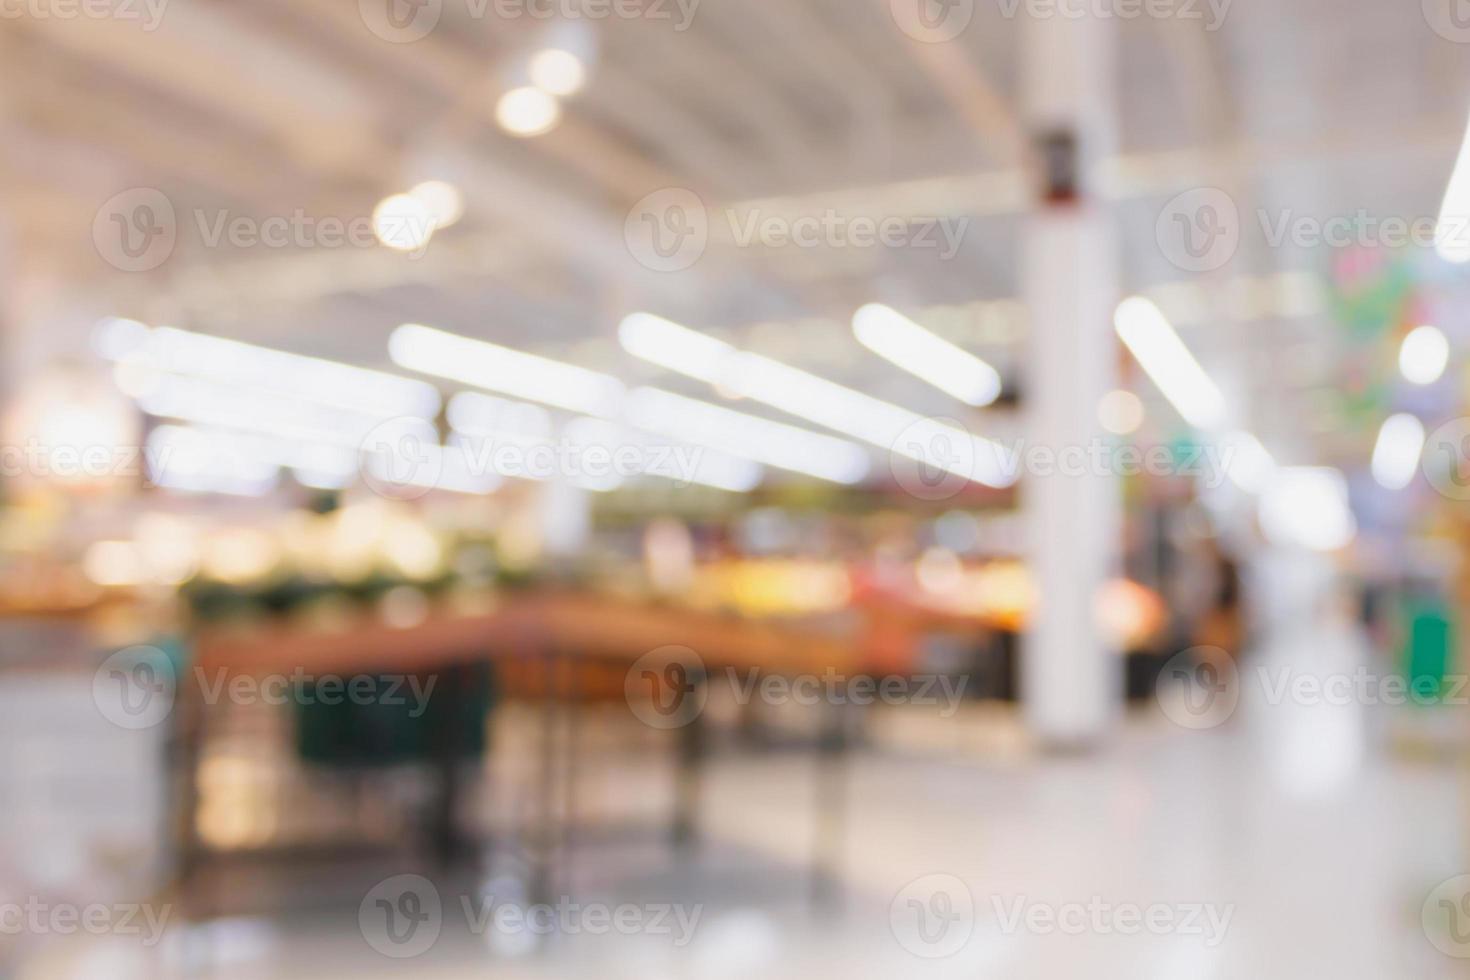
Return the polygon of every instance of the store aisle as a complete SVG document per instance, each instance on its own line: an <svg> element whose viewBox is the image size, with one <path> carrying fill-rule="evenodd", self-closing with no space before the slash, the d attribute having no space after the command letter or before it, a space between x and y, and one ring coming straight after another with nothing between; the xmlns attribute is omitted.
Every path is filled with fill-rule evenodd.
<svg viewBox="0 0 1470 980"><path fill-rule="evenodd" d="M272 922L230 922L173 934L164 947L176 970L186 949L195 976L227 978L306 977L350 968L353 975L551 977L596 973L612 977L901 976L1038 978L1080 975L1240 980L1311 975L1358 978L1459 976L1463 964L1435 950L1421 925L1420 908L1432 888L1466 868L1461 774L1443 757L1390 750L1403 731L1404 711L1385 704L1305 704L1281 678L1348 676L1374 661L1358 634L1339 623L1275 638L1242 666L1239 710L1220 727L1187 731L1157 709L1135 712L1104 754L1077 757L979 756L933 761L870 748L854 759L842 911L815 915L807 903L812 760L802 753L722 759L712 767L707 800L708 843L696 865L679 866L659 843L584 844L561 914L567 933L540 943L522 926L469 928L481 900L466 905L446 889L440 937L426 953L407 960L371 951L351 911ZM649 927L641 936L588 935L597 907L635 909ZM667 904L671 926L653 926L655 910ZM123 948L110 971L138 962ZM78 975L74 966L30 977Z"/></svg>

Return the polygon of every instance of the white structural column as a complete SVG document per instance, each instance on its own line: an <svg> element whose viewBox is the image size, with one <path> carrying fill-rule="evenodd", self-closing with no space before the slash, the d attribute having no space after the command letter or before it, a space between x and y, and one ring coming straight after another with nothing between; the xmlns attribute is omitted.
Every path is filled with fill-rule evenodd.
<svg viewBox="0 0 1470 980"><path fill-rule="evenodd" d="M1038 587L1039 604L1022 645L1022 697L1028 728L1044 746L1082 749L1102 739L1119 717L1123 664L1098 627L1100 587L1117 572L1120 543L1120 483L1096 448L1107 444L1098 421L1097 402L1114 384L1118 354L1110 319L1118 298L1116 244L1107 210L1094 191L1098 162L1114 148L1112 21L1087 15L1077 17L1022 18L1025 113L1036 151L1037 203L1023 234L1022 278L1029 319L1026 384L1022 392L1028 445L1056 451L1058 466L1023 470L1021 491L1028 532L1028 559Z"/></svg>

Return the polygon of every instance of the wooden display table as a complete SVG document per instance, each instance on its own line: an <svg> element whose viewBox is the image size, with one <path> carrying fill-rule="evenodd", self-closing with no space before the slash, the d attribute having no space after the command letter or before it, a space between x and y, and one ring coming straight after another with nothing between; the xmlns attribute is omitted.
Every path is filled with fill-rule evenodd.
<svg viewBox="0 0 1470 980"><path fill-rule="evenodd" d="M577 705L586 698L589 672L611 679L602 692L620 697L627 668L649 652L671 646L692 649L707 670L735 669L789 677L831 671L852 677L863 670L862 651L856 637L795 622L759 620L584 593L530 592L505 595L492 612L467 616L437 615L405 629L367 620L329 631L279 623L245 629L207 628L196 632L189 670L211 677L293 675L350 677L365 674L427 674L486 659L519 675L523 692L527 676L540 679L528 688L541 707L540 782L528 836L537 843L533 893L547 898L574 814L572 804L578 764ZM813 843L813 885L817 897L830 897L838 869L845 791L846 717L839 704L827 711L815 781L818 814ZM184 786L180 810L183 879L204 851L194 829L197 789L194 782L209 710L196 683L181 683L176 712ZM704 728L697 710L670 731L679 741L678 787L671 836L682 846L694 841L700 782L706 753ZM462 767L449 755L437 760L438 789L433 818L436 848L446 862L463 850L452 819L461 793ZM558 818L557 797L564 801L565 818Z"/></svg>

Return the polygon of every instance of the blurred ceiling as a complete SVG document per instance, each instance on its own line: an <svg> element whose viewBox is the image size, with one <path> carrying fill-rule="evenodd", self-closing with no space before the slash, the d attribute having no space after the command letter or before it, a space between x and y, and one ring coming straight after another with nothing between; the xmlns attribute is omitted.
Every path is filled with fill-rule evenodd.
<svg viewBox="0 0 1470 980"><path fill-rule="evenodd" d="M860 349L844 325L854 307L876 298L899 307L1012 372L1026 327L1017 295L1017 253L1028 197L1020 166L1020 22L1000 0L979 0L970 28L948 44L921 44L898 29L888 0L701 0L687 24L674 0L657 0L667 15L591 22L598 52L585 90L565 100L562 124L537 138L511 137L496 126L494 102L549 29L540 18L496 16L494 0L443 0L436 29L413 43L391 43L370 30L364 12L375 0L169 0L153 30L143 0L132 0L140 18L0 17L0 219L20 273L99 309L366 364L383 364L387 331L408 319L585 362L638 380L654 370L620 354L613 333L624 311L647 308L928 412L957 411L954 403ZM1117 217L1124 290L1155 290L1195 352L1270 438L1309 444L1311 393L1333 383L1338 332L1321 297L1322 248L1269 246L1255 214L1434 216L1465 125L1470 49L1435 32L1417 5L1295 0L1235 0L1213 31L1207 3L1190 1L1205 18L1116 20L1119 151L1099 177ZM706 255L687 273L653 273L629 254L623 224L639 199L669 186L694 190L714 212L896 214L970 219L960 252L946 262L933 250L740 247L717 220ZM363 219L383 197L431 176L455 181L466 193L467 215L416 258L377 247L210 247L207 230L222 216ZM1198 275L1173 265L1155 237L1160 211L1175 194L1201 186L1224 188L1244 215L1240 252L1221 270ZM109 266L91 240L98 209L114 194L142 186L163 192L178 214L178 242L168 262L132 274Z"/></svg>

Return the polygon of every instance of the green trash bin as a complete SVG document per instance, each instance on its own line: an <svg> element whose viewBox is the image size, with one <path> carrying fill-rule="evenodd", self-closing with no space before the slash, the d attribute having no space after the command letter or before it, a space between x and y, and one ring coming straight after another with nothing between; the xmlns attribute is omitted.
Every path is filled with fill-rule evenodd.
<svg viewBox="0 0 1470 980"><path fill-rule="evenodd" d="M1452 642L1452 626L1447 605L1437 597L1410 596L1406 599L1403 608L1403 620L1406 625L1402 665L1405 678L1409 686L1411 703L1434 703L1451 692L1446 685L1453 661Z"/></svg>
<svg viewBox="0 0 1470 980"><path fill-rule="evenodd" d="M315 679L304 682L296 692L297 742L300 759L309 764L344 769L374 768L447 759L469 760L483 758L486 746L486 720L494 702L493 674L488 663L475 662L419 675L419 690L427 696L418 698L404 675L360 675L328 681ZM343 688L357 692L351 697L343 695Z"/></svg>

